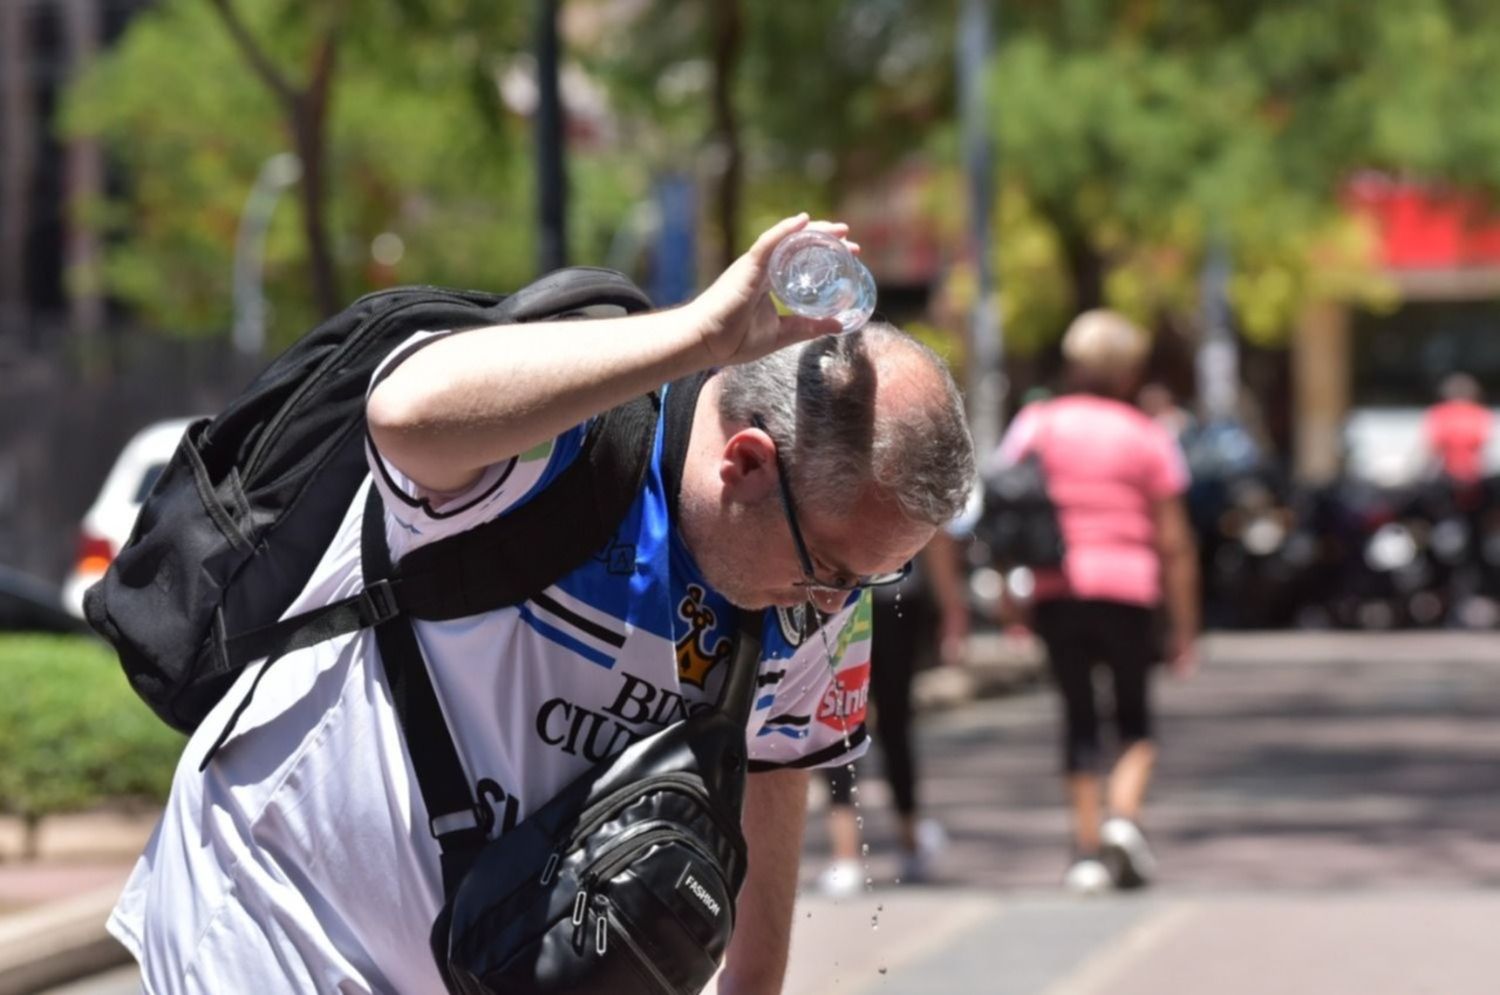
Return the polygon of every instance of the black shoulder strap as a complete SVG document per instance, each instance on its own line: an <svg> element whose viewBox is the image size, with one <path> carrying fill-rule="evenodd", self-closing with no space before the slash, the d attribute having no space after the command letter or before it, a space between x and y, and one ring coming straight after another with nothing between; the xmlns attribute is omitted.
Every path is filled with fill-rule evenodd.
<svg viewBox="0 0 1500 995"><path fill-rule="evenodd" d="M238 723L267 669L287 653L363 628L380 628L400 617L440 620L465 617L523 601L579 566L609 541L641 489L654 443L659 397L650 393L594 418L579 455L545 491L516 511L481 526L414 551L393 570L382 527L376 548L367 534L364 539L365 588L358 594L244 633L224 636L225 659L236 669L263 657L268 660L200 763L204 770ZM379 504L378 493L371 484L370 498ZM369 570L370 562L382 563L381 569Z"/></svg>
<svg viewBox="0 0 1500 995"><path fill-rule="evenodd" d="M394 571L369 579L361 594L226 639L226 658L239 667L266 656L278 656L360 628L378 625L400 613L430 621L465 617L520 602L576 568L607 543L642 487L654 437L659 401L653 393L630 401L593 419L580 455L541 495L511 513L463 533L419 548L403 558Z"/></svg>

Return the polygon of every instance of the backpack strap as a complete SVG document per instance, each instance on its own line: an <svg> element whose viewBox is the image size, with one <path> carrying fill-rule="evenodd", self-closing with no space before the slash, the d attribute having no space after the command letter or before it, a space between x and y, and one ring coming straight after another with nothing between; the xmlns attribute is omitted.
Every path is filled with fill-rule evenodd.
<svg viewBox="0 0 1500 995"><path fill-rule="evenodd" d="M476 800L446 723L409 617L398 614L375 625L374 630L391 699L416 774L416 778L429 819L429 830L439 843L445 895L449 889L455 855L483 844L495 816L490 808ZM377 583L393 571L385 530L385 510L378 491L372 485L366 500L361 530L361 566L367 584Z"/></svg>
<svg viewBox="0 0 1500 995"><path fill-rule="evenodd" d="M653 448L659 398L653 392L595 417L578 457L540 495L512 513L417 550L392 567L382 525L378 547L368 535L361 538L366 587L358 594L238 635L221 637L224 651L221 667L237 669L264 657L265 664L200 763L202 771L228 739L269 667L286 654L362 628L380 628L402 617L430 620L461 618L524 601L578 567L610 540L640 491ZM378 492L371 484L370 497L378 503ZM382 569L369 570L372 561Z"/></svg>
<svg viewBox="0 0 1500 995"><path fill-rule="evenodd" d="M404 557L396 568L369 579L360 594L224 639L227 666L236 669L262 657L277 656L362 628L376 626L400 614L433 621L465 617L526 600L587 560L607 543L642 487L660 402L655 393L634 399L593 419L580 454L538 497L506 515L465 532L419 548Z"/></svg>

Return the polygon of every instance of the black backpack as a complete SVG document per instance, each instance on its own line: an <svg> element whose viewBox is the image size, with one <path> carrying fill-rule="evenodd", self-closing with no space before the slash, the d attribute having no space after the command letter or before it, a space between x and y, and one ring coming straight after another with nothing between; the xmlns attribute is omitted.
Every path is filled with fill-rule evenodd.
<svg viewBox="0 0 1500 995"><path fill-rule="evenodd" d="M983 510L974 530L976 536L987 548L993 561L1003 567L1048 568L1062 566L1065 554L1065 545L1056 507L1050 496L1046 473L1039 452L1034 444L1018 461L985 476L983 483ZM1045 411L1038 411L1038 417L1045 417Z"/></svg>
<svg viewBox="0 0 1500 995"><path fill-rule="evenodd" d="M247 664L378 623L399 611L420 619L456 618L523 600L578 566L609 539L639 488L657 413L644 397L594 420L582 454L540 499L482 529L416 551L394 576L359 595L283 622L277 620L304 587L368 472L364 405L373 370L393 348L419 330L458 329L591 314L644 312L651 303L631 281L612 271L580 267L553 272L510 296L427 287L396 288L368 295L327 320L283 353L217 417L193 423L144 503L128 543L84 600L87 620L116 650L132 686L164 722L186 733L194 730Z"/></svg>

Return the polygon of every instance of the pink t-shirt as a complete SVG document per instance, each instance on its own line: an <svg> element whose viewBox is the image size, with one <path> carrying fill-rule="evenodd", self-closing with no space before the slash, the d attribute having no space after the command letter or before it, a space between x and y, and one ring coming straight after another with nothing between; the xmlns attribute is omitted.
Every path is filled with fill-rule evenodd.
<svg viewBox="0 0 1500 995"><path fill-rule="evenodd" d="M1057 508L1066 549L1062 570L1037 570L1035 596L1039 599L1071 598L1107 600L1145 606L1156 605L1162 593L1152 503L1182 494L1189 481L1185 460L1176 441L1146 415L1125 403L1082 393L1026 406L1014 421L995 454L996 466L1009 465L1033 449L1040 454L1052 500Z"/></svg>
<svg viewBox="0 0 1500 995"><path fill-rule="evenodd" d="M1488 409L1476 403L1463 400L1455 400L1438 404L1428 409L1424 419L1423 429L1430 448L1437 454L1446 473L1460 483L1473 484L1483 476L1483 453L1492 429L1493 416Z"/></svg>

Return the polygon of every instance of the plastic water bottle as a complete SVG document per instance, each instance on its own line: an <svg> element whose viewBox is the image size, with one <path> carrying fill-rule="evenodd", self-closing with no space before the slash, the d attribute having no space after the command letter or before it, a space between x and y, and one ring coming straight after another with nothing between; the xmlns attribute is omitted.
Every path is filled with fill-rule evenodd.
<svg viewBox="0 0 1500 995"><path fill-rule="evenodd" d="M845 332L857 330L867 323L875 307L876 289L872 275L840 239L821 231L803 231L784 238L772 254L769 265L773 294L792 312L812 318L836 318Z"/></svg>

